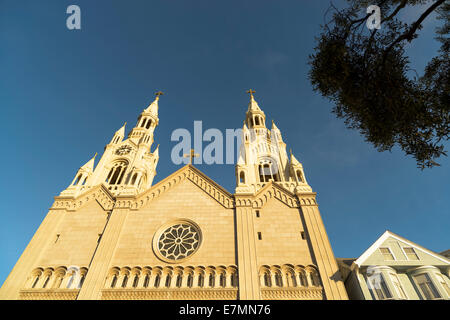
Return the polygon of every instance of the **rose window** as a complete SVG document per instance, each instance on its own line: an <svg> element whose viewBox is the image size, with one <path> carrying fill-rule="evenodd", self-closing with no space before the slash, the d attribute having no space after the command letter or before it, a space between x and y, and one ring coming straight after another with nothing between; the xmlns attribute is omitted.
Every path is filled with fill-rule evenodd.
<svg viewBox="0 0 450 320"><path fill-rule="evenodd" d="M180 260L186 258L195 252L199 245L200 241L200 237L199 230L194 226L190 224L184 223L179 223L181 224L176 224L164 230L161 234L158 241L157 246L160 254L165 258L171 260Z"/></svg>

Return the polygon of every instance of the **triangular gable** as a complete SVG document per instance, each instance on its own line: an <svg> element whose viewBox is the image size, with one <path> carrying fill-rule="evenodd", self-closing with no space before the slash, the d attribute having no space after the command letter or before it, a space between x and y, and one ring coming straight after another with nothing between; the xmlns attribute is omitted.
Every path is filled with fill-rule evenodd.
<svg viewBox="0 0 450 320"><path fill-rule="evenodd" d="M450 264L450 260L436 253L406 239L398 235L387 230L384 234L373 243L354 263L359 266L365 263L368 258L371 257L374 252L381 247L386 240L391 237L417 250L419 250L445 263Z"/></svg>
<svg viewBox="0 0 450 320"><path fill-rule="evenodd" d="M133 200L130 199L118 200L116 207L131 207L131 209L136 210L144 206L150 201L179 183L184 180L187 179L197 186L220 204L226 208L234 208L234 200L232 195L225 189L192 165L188 164L156 184L138 196Z"/></svg>
<svg viewBox="0 0 450 320"><path fill-rule="evenodd" d="M290 207L297 207L298 205L295 195L288 190L281 186L271 181L270 181L253 196L254 200L253 201L253 207L261 207L271 198L275 198L286 205Z"/></svg>

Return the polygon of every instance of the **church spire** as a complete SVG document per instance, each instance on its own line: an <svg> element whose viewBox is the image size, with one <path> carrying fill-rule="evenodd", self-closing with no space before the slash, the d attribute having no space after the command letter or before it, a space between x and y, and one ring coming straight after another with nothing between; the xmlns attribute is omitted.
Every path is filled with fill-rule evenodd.
<svg viewBox="0 0 450 320"><path fill-rule="evenodd" d="M265 128L265 114L260 108L253 95L256 91L252 89L250 89L245 92L250 94L250 101L248 105L248 110L246 114L246 119L247 125L250 129L255 128Z"/></svg>
<svg viewBox="0 0 450 320"><path fill-rule="evenodd" d="M137 144L141 144L142 143L147 144L151 144L153 141L153 132L159 122L158 113L158 104L159 98L164 92L159 91L155 93L155 100L142 112L138 118L137 124L133 129L127 137Z"/></svg>
<svg viewBox="0 0 450 320"><path fill-rule="evenodd" d="M118 130L115 133L111 141L111 144L115 144L120 143L123 139L125 135L125 127L127 123L125 122L123 126Z"/></svg>
<svg viewBox="0 0 450 320"><path fill-rule="evenodd" d="M155 100L146 108L144 112L147 113L149 113L155 116L156 117L158 117L158 103L160 96L164 94L163 92L159 91L155 93Z"/></svg>

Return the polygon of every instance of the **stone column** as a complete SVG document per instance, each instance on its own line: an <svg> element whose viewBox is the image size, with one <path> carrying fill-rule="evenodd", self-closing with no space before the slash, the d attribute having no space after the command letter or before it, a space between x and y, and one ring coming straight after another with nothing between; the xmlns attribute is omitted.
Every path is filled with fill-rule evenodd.
<svg viewBox="0 0 450 320"><path fill-rule="evenodd" d="M256 258L256 243L253 217L254 215L249 199L245 196L236 196L236 207L235 211L236 219L236 231L238 258L239 286L239 299L244 300L257 300L261 299L258 272L258 268Z"/></svg>
<svg viewBox="0 0 450 320"><path fill-rule="evenodd" d="M326 299L331 300L348 300L348 297L331 247L318 207L316 200L316 193L310 192L305 193L297 192L298 200L300 204L300 214L303 223L308 234L308 241L313 253L313 257L317 265L325 293Z"/></svg>

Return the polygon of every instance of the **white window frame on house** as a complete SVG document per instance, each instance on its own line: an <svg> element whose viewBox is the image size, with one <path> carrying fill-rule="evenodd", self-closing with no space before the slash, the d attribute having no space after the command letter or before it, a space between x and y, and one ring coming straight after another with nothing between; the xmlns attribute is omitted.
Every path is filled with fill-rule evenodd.
<svg viewBox="0 0 450 320"><path fill-rule="evenodd" d="M373 276L369 277L365 276L366 282L368 285L369 289L373 296L376 300L389 300L393 298L393 296L388 286L385 278L383 274L380 272ZM375 281L375 278L371 279L373 277L380 277L380 282L379 280L380 288L377 289L380 290L384 297L382 298L380 297L373 281ZM383 283L384 287L380 284Z"/></svg>
<svg viewBox="0 0 450 320"><path fill-rule="evenodd" d="M411 246L407 247L409 246L400 246L405 256L407 261L420 261L420 258L415 248ZM411 249L412 249L414 253L417 257L417 259L413 260L409 259L408 255L405 250L406 248Z"/></svg>
<svg viewBox="0 0 450 320"><path fill-rule="evenodd" d="M421 295L424 300L433 300L442 299L442 293L438 290L438 286L436 286L436 284L433 280L431 276L428 272L424 272L413 276L414 280L415 283ZM440 297L435 297L432 289L428 288L428 290L430 290L433 297L430 298L432 299L427 299L426 295L423 291L421 285L420 287L418 280L416 278L420 276L425 276L429 281L434 288L434 290L439 296Z"/></svg>
<svg viewBox="0 0 450 320"><path fill-rule="evenodd" d="M385 261L397 261L397 260L396 256L395 256L390 248L391 247L379 247L378 249L384 260ZM383 252L382 253L381 249L388 249L388 250L392 256L393 258L393 260L387 260L383 258L385 258Z"/></svg>

